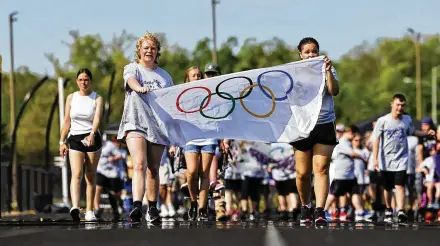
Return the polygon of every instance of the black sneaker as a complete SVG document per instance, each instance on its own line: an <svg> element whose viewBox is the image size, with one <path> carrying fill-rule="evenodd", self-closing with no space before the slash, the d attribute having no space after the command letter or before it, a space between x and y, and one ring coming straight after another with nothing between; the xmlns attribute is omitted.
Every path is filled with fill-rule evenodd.
<svg viewBox="0 0 440 246"><path fill-rule="evenodd" d="M132 222L140 222L142 218L143 213L142 212L142 207L138 206L136 206L136 208L135 206L131 212L130 211L129 218L130 218Z"/></svg>
<svg viewBox="0 0 440 246"><path fill-rule="evenodd" d="M302 206L301 209L300 223L311 223L312 221L312 208L310 208L306 206Z"/></svg>
<svg viewBox="0 0 440 246"><path fill-rule="evenodd" d="M80 221L80 209L78 208L71 208L70 210L70 214L73 220L73 221L78 222Z"/></svg>
<svg viewBox="0 0 440 246"><path fill-rule="evenodd" d="M161 223L161 219L159 211L156 206L150 206L147 213L146 218L147 222L156 223Z"/></svg>
<svg viewBox="0 0 440 246"><path fill-rule="evenodd" d="M188 214L189 220L195 221L197 217L197 213L198 207L197 203L193 203L192 202L191 207L188 211Z"/></svg>
<svg viewBox="0 0 440 246"><path fill-rule="evenodd" d="M385 215L384 222L387 223L392 223L393 221L393 210L391 209L386 209L385 211Z"/></svg>
<svg viewBox="0 0 440 246"><path fill-rule="evenodd" d="M315 224L324 225L325 225L329 222L326 219L326 217L324 209L320 207L317 207L314 212Z"/></svg>
<svg viewBox="0 0 440 246"><path fill-rule="evenodd" d="M241 221L246 221L248 216L248 213L246 211L242 211L241 210L240 215L239 217Z"/></svg>
<svg viewBox="0 0 440 246"><path fill-rule="evenodd" d="M298 214L298 210L296 209L292 210L294 211L289 211L288 214L288 220L295 221L297 220Z"/></svg>
<svg viewBox="0 0 440 246"><path fill-rule="evenodd" d="M94 211L95 215L95 216L99 221L101 219L103 211L103 209L99 208L101 209L98 209Z"/></svg>
<svg viewBox="0 0 440 246"><path fill-rule="evenodd" d="M405 212L404 210L400 210L398 213L397 217L398 221L398 223L406 223L408 221L408 217Z"/></svg>
<svg viewBox="0 0 440 246"><path fill-rule="evenodd" d="M208 215L206 209L201 208L200 210L199 208L199 214L197 220L200 221L208 221Z"/></svg>
<svg viewBox="0 0 440 246"><path fill-rule="evenodd" d="M289 215L287 211L281 211L280 210L279 215L280 220L285 221L287 221L289 219Z"/></svg>

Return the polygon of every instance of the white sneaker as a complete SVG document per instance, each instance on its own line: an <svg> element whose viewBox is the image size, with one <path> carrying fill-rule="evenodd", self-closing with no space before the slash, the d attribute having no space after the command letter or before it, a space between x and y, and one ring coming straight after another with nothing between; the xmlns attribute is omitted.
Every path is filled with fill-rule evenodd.
<svg viewBox="0 0 440 246"><path fill-rule="evenodd" d="M170 217L174 217L176 214L176 212L173 205L171 204L167 206L168 208L168 216Z"/></svg>
<svg viewBox="0 0 440 246"><path fill-rule="evenodd" d="M159 216L163 218L165 218L169 216L168 209L166 205L162 204L161 204L160 208L160 212Z"/></svg>
<svg viewBox="0 0 440 246"><path fill-rule="evenodd" d="M94 212L92 211L87 211L85 214L85 220L91 222L99 220L96 217Z"/></svg>

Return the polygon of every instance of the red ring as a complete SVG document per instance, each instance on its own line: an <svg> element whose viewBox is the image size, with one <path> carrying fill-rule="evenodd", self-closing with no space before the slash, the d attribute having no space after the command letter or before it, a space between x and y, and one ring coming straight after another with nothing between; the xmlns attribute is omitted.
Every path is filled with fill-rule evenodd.
<svg viewBox="0 0 440 246"><path fill-rule="evenodd" d="M179 111L185 113L192 113L199 112L206 108L209 104L211 99L211 92L209 88L202 86L196 86L194 87L188 88L182 91L178 96L176 100L176 106L178 110ZM186 111L181 108L179 103L180 99L181 96L187 91L193 89L197 89L195 88L203 89L207 91L208 93L208 98L206 104L202 107L198 109L190 111Z"/></svg>

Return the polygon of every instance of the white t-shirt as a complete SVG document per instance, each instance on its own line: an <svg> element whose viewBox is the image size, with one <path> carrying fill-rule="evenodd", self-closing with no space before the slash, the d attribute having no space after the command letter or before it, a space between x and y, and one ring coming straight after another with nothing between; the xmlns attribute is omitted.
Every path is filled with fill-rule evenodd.
<svg viewBox="0 0 440 246"><path fill-rule="evenodd" d="M435 181L436 169L436 167L435 162L433 156L429 156L422 162L419 168L421 169L424 168L428 169L428 173L425 177L425 182L431 183Z"/></svg>
<svg viewBox="0 0 440 246"><path fill-rule="evenodd" d="M408 139L408 151L409 149L408 156L408 165L407 174L415 174L415 171L417 163L417 152L418 138L414 136L408 136L407 141Z"/></svg>

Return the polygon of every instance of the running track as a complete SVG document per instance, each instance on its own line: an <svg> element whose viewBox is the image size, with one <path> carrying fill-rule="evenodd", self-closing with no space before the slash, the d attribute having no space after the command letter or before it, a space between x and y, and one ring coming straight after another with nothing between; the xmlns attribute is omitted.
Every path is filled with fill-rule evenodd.
<svg viewBox="0 0 440 246"><path fill-rule="evenodd" d="M53 220L46 216L42 219L35 216L18 218L4 218L0 223L0 246L10 245L55 246L79 245L84 246L88 245L127 246L136 245L163 246L167 245L178 246L206 246L211 245L226 246L245 245L262 246L313 245L362 246L397 245L401 246L412 245L438 245L440 232L440 224L410 224L405 226L377 224L335 223L325 227L318 228L314 226L304 227L292 222L266 221L261 221L257 223L241 222L226 223L210 222L166 221L157 226L146 223L134 224L122 221L120 222L74 223L66 219Z"/></svg>

